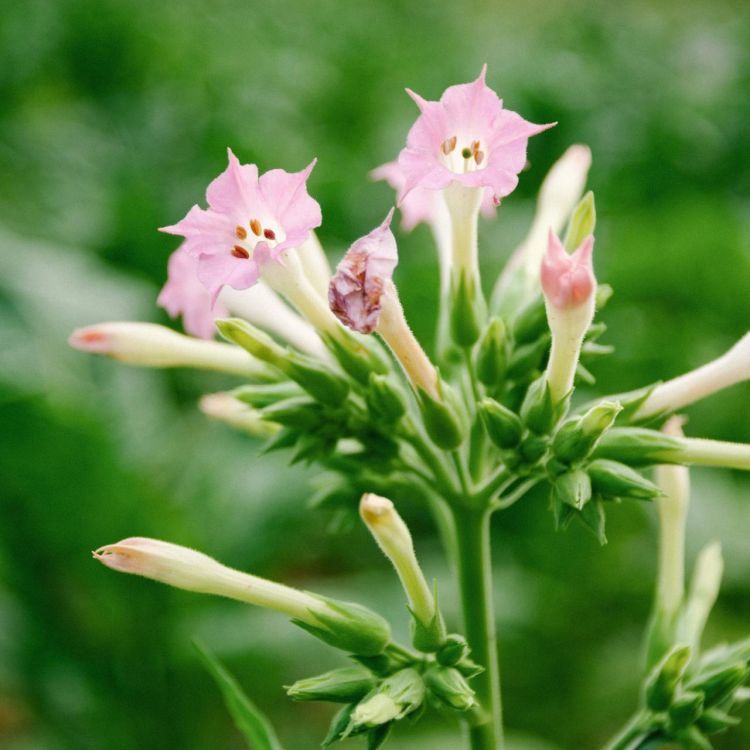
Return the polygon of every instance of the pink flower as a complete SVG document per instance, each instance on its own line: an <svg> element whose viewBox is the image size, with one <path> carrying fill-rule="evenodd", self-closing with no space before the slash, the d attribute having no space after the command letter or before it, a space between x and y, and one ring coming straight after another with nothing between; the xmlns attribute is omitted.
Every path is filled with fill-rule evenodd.
<svg viewBox="0 0 750 750"><path fill-rule="evenodd" d="M314 165L314 160L303 172L291 173L278 169L272 170L259 177L257 165L242 165L228 148L229 165L224 172L210 183L206 195L209 207L206 211L195 204L181 221L174 225L162 228L165 232L185 237L184 250L198 259L197 276L209 291L213 304L224 284L240 290L248 288L258 281L261 264L270 261L278 261L283 250L298 246L308 238L310 230L322 224L320 206L307 192L306 181Z"/></svg>
<svg viewBox="0 0 750 750"><path fill-rule="evenodd" d="M398 204L402 218L401 226L404 231L410 231L420 223L435 224L442 220L437 214L446 210L441 197L436 191L418 187L405 194L406 179L397 161L383 164L372 171L370 175L374 180L385 181L396 191ZM496 211L496 205L492 189L485 189L480 212L487 218L494 218Z"/></svg>
<svg viewBox="0 0 750 750"><path fill-rule="evenodd" d="M199 258L189 253L183 243L170 257L168 263L168 278L157 299L157 304L164 308L172 318L182 315L184 330L188 333L201 338L212 339L216 331L214 319L228 316L228 311L221 303L212 304L210 293L197 277Z"/></svg>
<svg viewBox="0 0 750 750"><path fill-rule="evenodd" d="M416 188L440 190L457 181L467 187L485 187L490 189L496 203L514 190L518 181L517 175L525 165L528 138L543 131L554 124L536 125L526 121L519 114L503 108L502 101L485 83L486 65L477 80L472 83L448 87L439 102L427 101L412 91L406 90L422 111L408 134L406 146L399 155L398 164L405 177L404 197Z"/></svg>
<svg viewBox="0 0 750 750"><path fill-rule="evenodd" d="M396 239L390 229L393 213L391 209L382 224L370 233L356 241L350 248L338 266L329 286L329 303L332 311L344 325L361 333L370 333L377 327L381 309L381 301L387 283L390 279L398 262Z"/></svg>
<svg viewBox="0 0 750 750"><path fill-rule="evenodd" d="M548 303L559 309L576 308L590 301L596 288L596 280L593 273L592 258L594 239L593 235L588 235L572 255L568 255L556 234L550 229L548 239L548 250L542 261L541 268L541 282L545 297Z"/></svg>

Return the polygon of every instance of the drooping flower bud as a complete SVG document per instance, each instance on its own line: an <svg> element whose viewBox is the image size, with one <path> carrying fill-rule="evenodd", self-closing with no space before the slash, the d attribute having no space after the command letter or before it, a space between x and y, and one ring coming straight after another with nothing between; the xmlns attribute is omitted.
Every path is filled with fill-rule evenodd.
<svg viewBox="0 0 750 750"><path fill-rule="evenodd" d="M661 384L656 385L635 413L635 418L644 419L666 412L671 412L698 401L723 389L750 378L750 332L724 354L715 360L697 369Z"/></svg>
<svg viewBox="0 0 750 750"><path fill-rule="evenodd" d="M224 392L204 395L200 400L199 405L202 412L210 418L225 423L238 430L259 437L270 437L278 431L277 426L263 419L262 415L255 409L247 405L230 393Z"/></svg>
<svg viewBox="0 0 750 750"><path fill-rule="evenodd" d="M414 619L413 638L415 647L423 651L432 652L439 648L445 637L445 629L442 617L416 557L411 535L408 528L389 499L367 492L362 498L360 504L360 515L377 542L382 551L394 566L408 598L410 610Z"/></svg>
<svg viewBox="0 0 750 750"><path fill-rule="evenodd" d="M569 506L579 511L592 499L592 482L588 474L580 469L574 469L557 476L553 486L553 497L556 507L561 504ZM555 507L556 513L559 508Z"/></svg>
<svg viewBox="0 0 750 750"><path fill-rule="evenodd" d="M383 680L378 687L362 700L356 707L352 713L350 726L352 730L367 727L374 727L400 719L419 708L424 703L425 691L424 681L417 670L412 668L407 668L399 671Z"/></svg>
<svg viewBox="0 0 750 750"><path fill-rule="evenodd" d="M287 688L287 695L297 701L324 701L349 703L359 701L376 686L376 680L368 670L358 666L353 666L333 670L317 676L299 680Z"/></svg>
<svg viewBox="0 0 750 750"><path fill-rule="evenodd" d="M336 648L366 655L375 655L383 651L390 641L390 629L386 621L375 613L360 605L338 601L315 595L229 568L204 554L188 548L155 539L136 537L99 548L93 553L95 558L108 567L118 571L142 576L185 590L222 596L278 611L291 617L294 622Z"/></svg>
<svg viewBox="0 0 750 750"><path fill-rule="evenodd" d="M105 355L117 360L131 364L157 368L169 368L184 367L225 372L255 379L268 380L274 379L273 372L267 365L236 346L189 337L157 324L134 322L108 322L77 329L71 335L68 341L71 346L82 351Z"/></svg>
<svg viewBox="0 0 750 750"><path fill-rule="evenodd" d="M552 335L552 345L546 373L554 403L558 403L571 391L584 337L594 317L596 282L592 269L593 235L589 235L572 255L567 254L557 236L550 230L548 252L542 262L541 281L545 299L548 321Z"/></svg>

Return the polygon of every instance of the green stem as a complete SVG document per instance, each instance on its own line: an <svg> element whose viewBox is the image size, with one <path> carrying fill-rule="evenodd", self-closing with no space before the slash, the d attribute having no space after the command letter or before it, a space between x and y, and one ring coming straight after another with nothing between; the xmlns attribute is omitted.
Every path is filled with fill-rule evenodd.
<svg viewBox="0 0 750 750"><path fill-rule="evenodd" d="M644 729L644 721L645 717L643 713L636 713L627 723L604 747L603 750L636 750L644 740L646 740L650 733Z"/></svg>
<svg viewBox="0 0 750 750"><path fill-rule="evenodd" d="M472 683L485 714L485 721L466 727L470 750L499 750L503 746L499 666L497 650L492 585L490 545L490 512L485 508L458 507L454 509L458 558L458 577L466 637L471 650L471 658L486 668L484 672L473 678Z"/></svg>

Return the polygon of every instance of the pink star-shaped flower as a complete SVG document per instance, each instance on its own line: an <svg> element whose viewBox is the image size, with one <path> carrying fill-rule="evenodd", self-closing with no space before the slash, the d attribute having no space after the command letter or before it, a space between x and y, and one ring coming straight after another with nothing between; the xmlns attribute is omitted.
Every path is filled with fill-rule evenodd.
<svg viewBox="0 0 750 750"><path fill-rule="evenodd" d="M452 86L444 92L439 101L428 101L408 89L406 90L422 111L408 134L406 147L400 153L398 163L405 179L402 201L415 189L442 190L455 181L469 187L484 187L490 189L496 204L516 188L519 173L525 165L528 138L549 128L555 124L538 125L528 122L515 112L503 108L502 101L485 83L486 64L475 82Z"/></svg>
<svg viewBox="0 0 750 750"><path fill-rule="evenodd" d="M303 171L294 174L276 168L260 176L256 165L242 165L228 148L229 165L226 170L209 184L206 194L209 209L193 206L185 217L175 225L164 227L160 231L183 236L185 252L198 258L197 276L209 291L213 304L224 284L239 290L249 288L258 280L262 263L279 260L283 250L299 246L322 221L320 206L307 192L306 181L314 165L314 161Z"/></svg>
<svg viewBox="0 0 750 750"><path fill-rule="evenodd" d="M546 300L554 307L561 310L575 308L590 301L596 287L596 280L593 272L592 259L594 240L593 235L588 235L572 255L568 255L556 234L550 229L548 239L548 250L542 261L541 270L541 283Z"/></svg>
<svg viewBox="0 0 750 750"><path fill-rule="evenodd" d="M387 283L391 278L398 261L396 240L390 228L393 212L392 208L382 224L367 235L355 241L338 265L329 287L329 305L334 313L344 325L358 332L368 334L375 330L378 324L381 308L381 302Z"/></svg>
<svg viewBox="0 0 750 750"><path fill-rule="evenodd" d="M157 304L164 308L172 318L182 316L184 330L194 336L207 339L213 338L216 332L214 319L228 316L228 310L219 302L212 306L210 293L197 276L199 258L190 254L183 243L170 257L168 263L168 278L157 299Z"/></svg>

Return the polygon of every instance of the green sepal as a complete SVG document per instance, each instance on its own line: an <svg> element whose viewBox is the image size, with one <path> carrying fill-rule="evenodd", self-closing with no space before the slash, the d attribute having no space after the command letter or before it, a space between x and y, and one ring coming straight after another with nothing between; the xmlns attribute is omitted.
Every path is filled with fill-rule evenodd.
<svg viewBox="0 0 750 750"><path fill-rule="evenodd" d="M399 385L391 378L385 375L376 373L370 373L368 381L368 389L365 396L370 414L375 421L388 425L396 424L407 411L407 404L405 394Z"/></svg>
<svg viewBox="0 0 750 750"><path fill-rule="evenodd" d="M592 191L588 191L583 197L574 210L571 216L563 244L568 252L572 252L578 248L587 236L594 233L596 222L596 213L594 195Z"/></svg>
<svg viewBox="0 0 750 750"><path fill-rule="evenodd" d="M322 748L327 748L336 742L342 740L348 735L347 730L351 723L351 716L356 706L355 702L345 706L336 713L332 720L327 734L322 743Z"/></svg>
<svg viewBox="0 0 750 750"><path fill-rule="evenodd" d="M418 392L418 400L425 428L432 441L439 447L445 450L453 450L462 444L468 431L468 426L463 406L452 388L441 380L438 385L439 395L435 400L425 391L420 388Z"/></svg>
<svg viewBox="0 0 750 750"><path fill-rule="evenodd" d="M196 639L193 643L204 665L216 682L221 691L227 708L237 728L247 741L249 747L253 750L283 750L274 729L269 720L246 695L237 681L214 655L210 653L202 643Z"/></svg>
<svg viewBox="0 0 750 750"><path fill-rule="evenodd" d="M603 401L594 406L582 416L569 419L557 430L552 443L552 450L556 457L565 463L572 463L586 457L593 449L599 439L612 425L621 409L619 402Z"/></svg>
<svg viewBox="0 0 750 750"><path fill-rule="evenodd" d="M376 750L384 745L390 734L393 723L391 722L376 727L367 733L367 750Z"/></svg>
<svg viewBox="0 0 750 750"><path fill-rule="evenodd" d="M670 651L646 678L644 689L645 703L650 710L659 712L668 710L674 700L677 687L687 668L691 655L691 648L686 645L676 645Z"/></svg>
<svg viewBox="0 0 750 750"><path fill-rule="evenodd" d="M451 282L450 299L450 328L453 341L461 348L466 349L474 345L479 338L481 327L481 321L477 285L473 278L461 273L457 278L453 278Z"/></svg>
<svg viewBox="0 0 750 750"><path fill-rule="evenodd" d="M444 640L446 632L443 617L437 609L432 619L429 623L424 623L419 619L411 608L408 608L411 615L411 629L412 645L418 650L423 653L433 653L437 651Z"/></svg>
<svg viewBox="0 0 750 750"><path fill-rule="evenodd" d="M697 726L708 735L722 732L740 723L740 719L716 708L711 708L704 712L696 722Z"/></svg>
<svg viewBox="0 0 750 750"><path fill-rule="evenodd" d="M294 446L299 436L299 431L294 429L283 429L263 444L260 455L269 454L276 451L286 449Z"/></svg>
<svg viewBox="0 0 750 750"><path fill-rule="evenodd" d="M470 651L466 640L464 636L454 633L446 636L442 644L436 654L436 658L439 663L445 666L453 666L469 655Z"/></svg>
<svg viewBox="0 0 750 750"><path fill-rule="evenodd" d="M374 674L381 676L387 676L395 672L412 665L413 661L407 654L400 650L388 646L383 653L372 656L367 656L355 654L349 656L350 658L362 665Z"/></svg>
<svg viewBox="0 0 750 750"><path fill-rule="evenodd" d="M490 439L499 449L506 450L514 448L519 444L525 427L517 414L493 399L487 397L478 403L478 412L483 425Z"/></svg>
<svg viewBox="0 0 750 750"><path fill-rule="evenodd" d="M558 411L555 406L546 376L544 374L532 382L528 388L520 410L521 419L532 431L540 435L548 434L556 423Z"/></svg>
<svg viewBox="0 0 750 750"><path fill-rule="evenodd" d="M669 708L669 718L671 726L675 729L680 729L688 726L694 723L702 713L704 704L704 697L701 692L688 691L683 693L673 701Z"/></svg>
<svg viewBox="0 0 750 750"><path fill-rule="evenodd" d="M548 331L548 327L545 304L543 296L539 294L527 303L513 320L512 327L512 333L514 341L518 345L522 345L534 342L541 336Z"/></svg>
<svg viewBox="0 0 750 750"><path fill-rule="evenodd" d="M231 395L243 402L257 409L261 409L286 399L302 395L302 392L297 384L288 381L269 384L250 384L241 386L230 391Z"/></svg>
<svg viewBox="0 0 750 750"><path fill-rule="evenodd" d="M426 690L422 677L416 669L408 667L387 677L359 702L352 713L348 732L367 729L401 719L420 708L424 702Z"/></svg>
<svg viewBox="0 0 750 750"><path fill-rule="evenodd" d="M512 351L507 373L507 377L513 379L520 379L538 371L542 367L543 360L548 351L552 334L546 332L535 341L517 347Z"/></svg>
<svg viewBox="0 0 750 750"><path fill-rule="evenodd" d="M682 448L681 442L675 438L658 431L645 428L633 427L613 427L604 434L591 455L595 458L605 458L620 461L631 466L645 466L657 463L674 463L673 454Z"/></svg>
<svg viewBox="0 0 750 750"><path fill-rule="evenodd" d="M300 430L306 430L318 426L324 417L319 403L308 396L295 396L264 407L260 413L264 420Z"/></svg>
<svg viewBox="0 0 750 750"><path fill-rule="evenodd" d="M705 707L710 708L719 704L727 698L746 681L750 673L746 660L738 663L697 675L688 685L689 689L702 692L704 695Z"/></svg>
<svg viewBox="0 0 750 750"><path fill-rule="evenodd" d="M587 369L583 363L579 361L576 365L575 376L574 381L575 385L579 385L582 383L588 386L592 386L596 383L596 379L592 373Z"/></svg>
<svg viewBox="0 0 750 750"><path fill-rule="evenodd" d="M434 697L443 705L458 711L465 711L477 705L476 695L463 675L455 668L436 664L428 668L424 675L424 681L427 688Z"/></svg>
<svg viewBox="0 0 750 750"><path fill-rule="evenodd" d="M376 686L376 680L368 670L355 666L336 669L310 678L301 679L286 688L287 695L295 701L325 701L343 703L357 702Z"/></svg>
<svg viewBox="0 0 750 750"><path fill-rule="evenodd" d="M607 304L614 294L614 289L610 284L604 283L597 284L595 304L597 312L605 308Z"/></svg>
<svg viewBox="0 0 750 750"><path fill-rule="evenodd" d="M547 452L549 443L547 436L528 434L523 440L519 447L519 452L524 461L529 464L533 464L540 460Z"/></svg>
<svg viewBox="0 0 750 750"><path fill-rule="evenodd" d="M314 359L296 353L286 358L285 365L280 369L312 396L323 404L337 406L345 400L349 392L349 383L340 375L334 372L327 366Z"/></svg>
<svg viewBox="0 0 750 750"><path fill-rule="evenodd" d="M354 654L369 656L375 656L382 653L390 642L391 638L390 626L386 620L371 610L359 604L339 601L315 594L314 596L332 613L328 614L323 607L310 612L319 623L319 627L295 618L291 621L333 647Z"/></svg>
<svg viewBox="0 0 750 750"><path fill-rule="evenodd" d="M553 486L553 490L559 501L581 512L584 507L592 498L592 484L587 473L580 469L576 469L567 472L557 477Z"/></svg>
<svg viewBox="0 0 750 750"><path fill-rule="evenodd" d="M595 497L584 505L578 516L584 524L595 536L600 545L604 546L607 542L606 533L606 517L604 508L604 504L601 498Z"/></svg>
<svg viewBox="0 0 750 750"><path fill-rule="evenodd" d="M681 743L682 747L692 750L713 750L713 745L697 727L693 725L685 728L679 731L675 734L675 738Z"/></svg>
<svg viewBox="0 0 750 750"><path fill-rule="evenodd" d="M324 342L333 353L342 369L355 380L363 385L367 384L371 372L384 373L389 369L387 361L382 357L376 355L375 348L370 342L366 344L347 332L342 340L341 336L334 336L327 334L323 335Z"/></svg>
<svg viewBox="0 0 750 750"><path fill-rule="evenodd" d="M486 671L485 667L475 662L468 657L464 657L458 662L454 666L466 679L470 679Z"/></svg>
<svg viewBox="0 0 750 750"><path fill-rule="evenodd" d="M489 387L496 387L501 383L508 366L510 351L507 326L501 318L494 317L490 321L480 338L476 354L476 374L479 381Z"/></svg>
<svg viewBox="0 0 750 750"><path fill-rule="evenodd" d="M610 459L596 459L589 464L587 469L594 491L606 497L618 497L648 500L663 494L656 485L644 477L638 472L626 465Z"/></svg>
<svg viewBox="0 0 750 750"><path fill-rule="evenodd" d="M238 318L229 318L227 319L216 319L215 324L220 334L227 340L241 347L256 358L274 366L283 371L282 365L288 351L274 340L271 336L242 319Z"/></svg>

